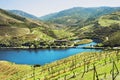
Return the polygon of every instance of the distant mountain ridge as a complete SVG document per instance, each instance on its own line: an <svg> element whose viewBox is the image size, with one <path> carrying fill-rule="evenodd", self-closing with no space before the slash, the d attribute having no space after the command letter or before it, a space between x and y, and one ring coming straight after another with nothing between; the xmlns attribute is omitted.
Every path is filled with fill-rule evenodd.
<svg viewBox="0 0 120 80"><path fill-rule="evenodd" d="M111 14L109 13L115 12L120 10L120 7L93 7L87 8L79 7L75 7L70 9L65 10L55 13L49 14L45 16L40 17L41 20L47 21L55 23L69 25L67 24L72 25L81 25L79 24L83 23L87 21L94 20L94 19L106 14Z"/></svg>
<svg viewBox="0 0 120 80"><path fill-rule="evenodd" d="M27 18L34 19L34 20L38 20L38 17L35 16L29 13L19 10L7 10L10 12L17 15Z"/></svg>

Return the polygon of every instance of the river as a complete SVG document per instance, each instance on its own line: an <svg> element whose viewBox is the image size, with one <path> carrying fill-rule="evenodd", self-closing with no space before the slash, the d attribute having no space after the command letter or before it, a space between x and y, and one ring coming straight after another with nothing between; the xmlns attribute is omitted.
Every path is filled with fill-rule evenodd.
<svg viewBox="0 0 120 80"><path fill-rule="evenodd" d="M33 50L17 49L19 50L11 49L1 49L0 52L0 60L3 60L13 62L17 64L24 64L31 65L38 64L42 65L53 62L54 61L62 59L70 56L73 55L84 52L100 51L101 50L91 49L73 48L69 48L67 49L41 49ZM97 44L94 42L92 42L88 44L78 45L81 47L90 46L88 45L93 45Z"/></svg>

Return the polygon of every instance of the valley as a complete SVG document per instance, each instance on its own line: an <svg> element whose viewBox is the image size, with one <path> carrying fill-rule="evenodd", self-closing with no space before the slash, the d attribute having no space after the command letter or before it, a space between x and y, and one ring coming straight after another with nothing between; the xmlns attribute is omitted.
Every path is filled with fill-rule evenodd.
<svg viewBox="0 0 120 80"><path fill-rule="evenodd" d="M69 9L68 9L40 17L37 17L21 10L10 10L0 9L0 79L5 80L120 80L120 67L119 63L120 57L120 50L119 52L120 46L120 7L92 7L88 8L80 7L74 7Z"/></svg>

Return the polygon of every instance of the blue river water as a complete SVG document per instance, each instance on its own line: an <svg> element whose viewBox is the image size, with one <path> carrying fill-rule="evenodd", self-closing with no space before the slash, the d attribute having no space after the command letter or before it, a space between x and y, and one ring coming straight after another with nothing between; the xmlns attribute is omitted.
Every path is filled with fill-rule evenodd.
<svg viewBox="0 0 120 80"><path fill-rule="evenodd" d="M3 60L13 62L17 64L24 64L31 65L38 64L42 65L53 62L54 61L62 59L70 56L73 55L84 52L85 52L100 51L95 49L90 49L74 48L70 48L66 49L41 49L33 50L17 49L19 50L11 49L1 49L0 52L0 60ZM92 42L92 43L80 45L78 46L83 47L97 44L94 42Z"/></svg>

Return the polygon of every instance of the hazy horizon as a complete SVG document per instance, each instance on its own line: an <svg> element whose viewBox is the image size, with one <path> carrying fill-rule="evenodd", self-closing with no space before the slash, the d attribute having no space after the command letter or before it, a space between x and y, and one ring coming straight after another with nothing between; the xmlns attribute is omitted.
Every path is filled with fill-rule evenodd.
<svg viewBox="0 0 120 80"><path fill-rule="evenodd" d="M57 12L67 9L75 7L120 7L120 1L118 0L111 1L109 0L96 0L98 1L94 0L76 0L78 1L71 0L67 1L61 0L55 1L57 0L43 0L45 1L37 0L22 0L18 1L14 0L1 0L0 3L0 8L10 10L21 10L34 15L38 17L43 16L48 14Z"/></svg>

